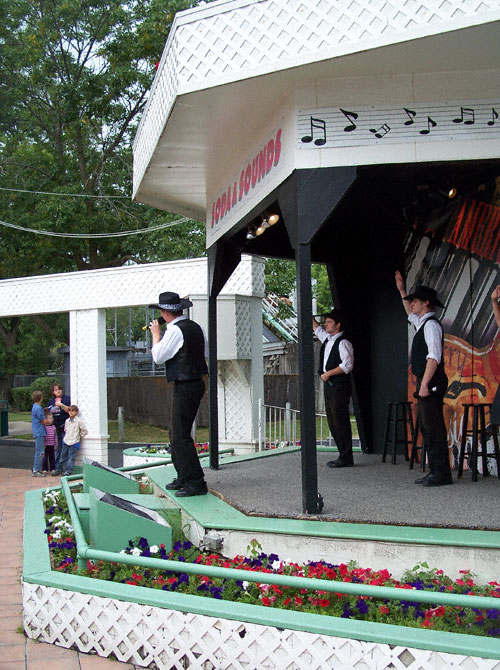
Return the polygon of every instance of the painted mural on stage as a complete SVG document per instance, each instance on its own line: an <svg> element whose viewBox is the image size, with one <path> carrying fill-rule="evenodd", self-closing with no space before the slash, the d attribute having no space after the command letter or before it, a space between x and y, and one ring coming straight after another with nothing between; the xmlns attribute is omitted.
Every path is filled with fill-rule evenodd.
<svg viewBox="0 0 500 670"><path fill-rule="evenodd" d="M463 416L463 403L492 402L497 387L500 383L500 338L491 307L491 294L495 286L500 283L500 206L498 189L493 193L490 203L471 198L435 211L424 223L421 219L409 229L405 242L405 257L407 261L407 286L426 284L436 289L445 308L436 314L443 324L445 335L444 356L449 383L445 399L445 418L447 426L449 446L456 461L460 444ZM416 388L415 380L409 370L408 391L409 399L413 401Z"/></svg>

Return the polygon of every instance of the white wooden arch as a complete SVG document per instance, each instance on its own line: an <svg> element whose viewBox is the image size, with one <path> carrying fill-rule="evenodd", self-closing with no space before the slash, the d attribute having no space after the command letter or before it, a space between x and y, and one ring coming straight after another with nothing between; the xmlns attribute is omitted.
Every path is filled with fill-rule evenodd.
<svg viewBox="0 0 500 670"><path fill-rule="evenodd" d="M204 258L76 272L0 280L0 317L22 316L63 312L69 312L71 400L78 405L89 432L83 442L78 463L84 457L108 463L106 362L106 327L105 310L109 308L145 305L156 302L161 291L171 290L192 298L191 316L204 327L207 321L207 262ZM220 442L246 451L255 447L258 433L258 401L263 395L261 303L264 292L264 261L259 258L244 256L220 296L218 335L219 394L223 394L219 425Z"/></svg>

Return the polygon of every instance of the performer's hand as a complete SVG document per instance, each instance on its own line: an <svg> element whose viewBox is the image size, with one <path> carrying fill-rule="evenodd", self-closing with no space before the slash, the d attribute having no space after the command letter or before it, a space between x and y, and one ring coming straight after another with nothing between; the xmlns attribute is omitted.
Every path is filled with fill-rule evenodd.
<svg viewBox="0 0 500 670"><path fill-rule="evenodd" d="M327 371L320 375L322 376L321 377L322 381L327 382L330 376Z"/></svg>
<svg viewBox="0 0 500 670"><path fill-rule="evenodd" d="M500 285L497 285L493 291L491 295L491 299L496 301L500 300Z"/></svg>
<svg viewBox="0 0 500 670"><path fill-rule="evenodd" d="M155 336L159 337L161 334L161 327L157 320L155 319L150 323L149 328L152 335Z"/></svg>
<svg viewBox="0 0 500 670"><path fill-rule="evenodd" d="M405 292L406 294L406 290L405 281L400 271L398 269L395 274L395 276L396 286L399 292Z"/></svg>
<svg viewBox="0 0 500 670"><path fill-rule="evenodd" d="M422 397L423 398L428 397L431 395L427 385L422 384L419 390L418 397Z"/></svg>

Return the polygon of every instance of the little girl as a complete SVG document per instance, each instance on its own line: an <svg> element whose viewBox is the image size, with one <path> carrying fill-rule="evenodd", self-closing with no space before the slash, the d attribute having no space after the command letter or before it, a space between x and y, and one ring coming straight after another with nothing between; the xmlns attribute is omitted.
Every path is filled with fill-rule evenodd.
<svg viewBox="0 0 500 670"><path fill-rule="evenodd" d="M44 440L44 454L42 468L43 473L49 472L55 468L55 454L54 450L57 445L57 433L53 416L48 408L44 410L45 418L45 424L46 434Z"/></svg>

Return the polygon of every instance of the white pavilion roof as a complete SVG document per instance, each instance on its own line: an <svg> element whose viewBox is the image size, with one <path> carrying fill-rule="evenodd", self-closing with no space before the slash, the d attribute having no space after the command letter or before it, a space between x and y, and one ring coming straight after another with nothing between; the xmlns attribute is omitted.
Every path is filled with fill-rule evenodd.
<svg viewBox="0 0 500 670"><path fill-rule="evenodd" d="M237 125L243 143L257 133L269 110L276 110L294 86L303 82L335 78L422 73L494 70L500 61L500 0L277 0L220 0L179 14L173 24L134 144L134 199L161 208L205 221L207 205L207 180L222 156L239 148L227 147L219 154L229 129L233 137Z"/></svg>

